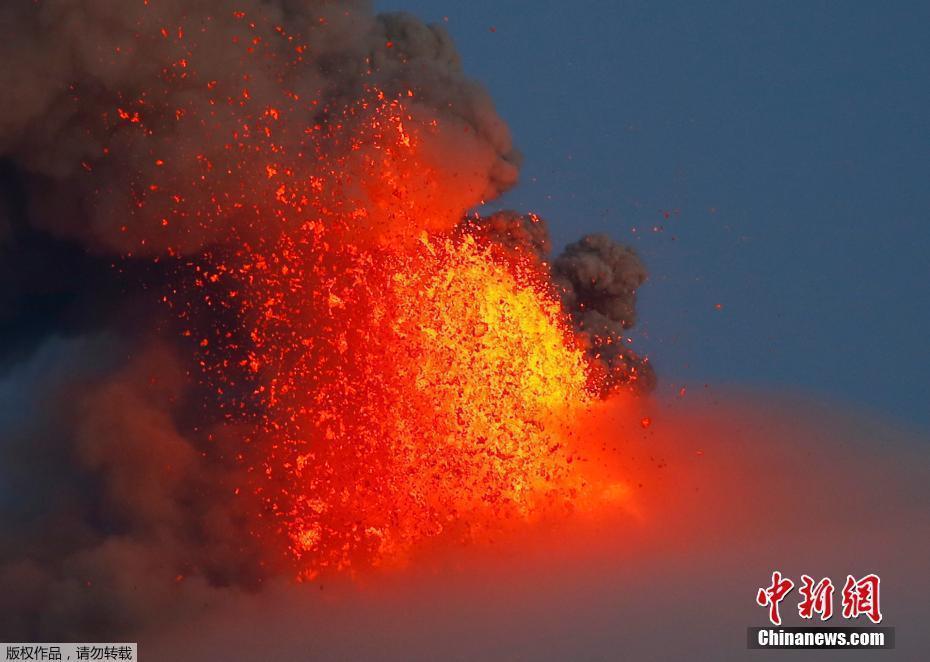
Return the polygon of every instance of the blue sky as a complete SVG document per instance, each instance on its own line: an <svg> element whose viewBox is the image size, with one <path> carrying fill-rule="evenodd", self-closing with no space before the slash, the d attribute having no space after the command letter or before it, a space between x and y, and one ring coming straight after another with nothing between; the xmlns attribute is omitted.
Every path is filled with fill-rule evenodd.
<svg viewBox="0 0 930 662"><path fill-rule="evenodd" d="M926 337L930 314L930 3L822 2L787 3L739 2L695 3L395 0L377 2L378 10L407 10L431 22L443 23L456 40L466 71L488 87L525 158L521 185L494 205L538 212L550 222L556 247L588 232L606 232L639 248L652 277L642 289L636 345L652 357L666 393L712 385L791 389L865 408L922 428L930 428L930 352Z"/></svg>

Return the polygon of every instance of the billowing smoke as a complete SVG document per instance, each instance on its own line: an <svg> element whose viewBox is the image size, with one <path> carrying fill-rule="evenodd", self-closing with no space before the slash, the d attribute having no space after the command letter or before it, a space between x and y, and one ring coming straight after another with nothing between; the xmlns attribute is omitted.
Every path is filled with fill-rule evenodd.
<svg viewBox="0 0 930 662"><path fill-rule="evenodd" d="M654 371L647 358L639 356L626 345L628 338L625 331L635 325L635 292L646 279L646 271L638 256L630 247L618 243L605 235L589 235L570 245L554 260L553 269L556 283L560 286L565 307L569 312L576 326L590 341L589 351L605 364L608 376L607 389L614 388L618 385L631 384L638 392L649 392L654 388L656 379Z"/></svg>
<svg viewBox="0 0 930 662"><path fill-rule="evenodd" d="M3 634L80 636L95 632L121 631L190 607L224 586L256 587L261 576L235 501L228 498L236 468L213 457L208 464L196 447L195 436L178 428L177 409L184 392L184 376L170 350L153 343L136 350L105 334L73 340L49 340L30 360L7 372L1 387L5 399L26 411L8 412L3 423L2 515L5 523L0 556L0 586L14 599L0 613ZM133 355L124 361L123 351Z"/></svg>
<svg viewBox="0 0 930 662"><path fill-rule="evenodd" d="M65 1L4 3L0 16L4 29L2 86L5 92L0 113L0 149L29 175L29 202L36 225L56 235L72 237L97 250L160 252L167 247L190 252L254 221L242 206L241 186L264 176L265 164L250 158L234 140L264 129L259 119L284 97L305 105L307 117L299 126L283 126L275 138L282 152L299 143L299 133L334 117L347 121L342 109L363 99L365 89L378 88L385 94L415 94L415 109L424 122L441 118L444 127L424 153L432 177L417 185L441 207L442 222L454 222L461 210L500 193L516 183L518 159L507 130L482 87L464 76L447 33L405 14L373 15L367 2L244 2L231 9L215 2L89 3ZM173 209L174 195L184 196L184 214ZM140 219L164 225L156 235ZM205 223L207 213L223 210Z"/></svg>
<svg viewBox="0 0 930 662"><path fill-rule="evenodd" d="M177 303L189 300L189 283L179 284L179 270L211 284L201 265L238 259L231 246L263 246L277 259L283 213L255 203L267 199L326 221L355 208L350 232L367 245L475 226L505 254L520 254L549 276L590 357L603 366L598 391L649 391L655 379L650 364L626 346L636 295L646 273L636 254L602 236L586 237L553 260L543 221L509 212L463 220L467 210L501 194L517 182L519 156L485 89L465 76L447 32L404 14L375 15L367 1L246 0L233 6L217 1L16 0L0 6L2 198L0 202L0 432L0 594L14 597L0 606L0 638L62 640L127 633L252 590L284 572L256 546L269 522L256 522L238 489L252 480L239 450L248 435L248 415L230 416L243 384L225 384L222 398L189 358L188 328L196 315L213 315L225 329L239 318L211 299L195 311ZM398 156L383 145L388 131L419 144L415 157ZM379 115L382 99L404 101L403 127Z"/></svg>

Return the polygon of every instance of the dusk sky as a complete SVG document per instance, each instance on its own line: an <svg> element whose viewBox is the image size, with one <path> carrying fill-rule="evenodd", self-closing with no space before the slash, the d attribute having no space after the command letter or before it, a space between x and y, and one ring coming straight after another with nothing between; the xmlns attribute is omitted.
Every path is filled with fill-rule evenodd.
<svg viewBox="0 0 930 662"><path fill-rule="evenodd" d="M525 158L519 186L494 204L538 213L549 221L556 249L584 233L604 232L629 241L644 256L652 278L640 291L636 346L650 354L665 394L702 388L704 384L786 389L862 407L924 429L930 424L927 381L930 357L925 331L930 320L930 85L930 42L926 37L930 5L916 2L874 3L850 2L759 3L530 2L397 0L377 3L378 10L404 10L445 26L456 41L466 73L486 84Z"/></svg>

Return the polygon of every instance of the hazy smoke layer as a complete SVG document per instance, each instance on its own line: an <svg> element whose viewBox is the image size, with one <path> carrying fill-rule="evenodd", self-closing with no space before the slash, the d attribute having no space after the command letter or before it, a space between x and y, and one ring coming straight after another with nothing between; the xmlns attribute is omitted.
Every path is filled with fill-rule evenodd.
<svg viewBox="0 0 930 662"><path fill-rule="evenodd" d="M304 155L288 152L306 128L363 121L372 91L408 98L416 129L437 125L438 131L423 130L420 170L431 173L402 182L409 198L432 209L428 229L452 229L469 209L516 184L519 156L485 89L463 75L453 43L443 29L405 14L374 15L369 2L316 0L243 1L234 5L217 1L15 0L0 4L0 156L0 522L0 594L10 597L0 607L0 639L111 638L259 588L278 570L260 559L234 489L238 481L236 459L215 450L238 432L210 408L179 352L177 332L156 302L172 276L162 257L196 255L232 234L244 240L265 233L268 221L248 200L253 190L271 187L264 163L249 158L248 141L234 142L276 116L281 95L308 102L303 120L276 128L275 142L284 163L296 163ZM506 249L530 250L554 275L567 309L610 375L604 386L648 390L655 379L648 363L624 347L624 332L633 322L634 292L646 276L636 255L604 238L588 237L548 265L549 239L541 220L499 213L481 222ZM371 186L335 192L368 211L359 231L388 224L398 211L390 196ZM364 182L378 156L363 148L345 164L354 180Z"/></svg>
<svg viewBox="0 0 930 662"><path fill-rule="evenodd" d="M155 659L193 660L218 653L235 662L262 658L426 660L443 659L545 660L592 659L746 661L746 627L767 625L767 611L754 603L755 592L777 568L796 582L802 573L839 582L834 609L839 609L843 578L874 572L881 576L883 624L897 628L897 650L880 652L874 659L921 660L930 645L930 635L923 622L929 585L925 569L930 547L930 525L925 506L930 495L930 473L925 459L927 438L887 423L811 402L766 394L747 399L730 393L717 398L700 396L655 408L650 429L628 424L622 411L599 422L601 430L611 430L631 488L628 508L611 516L554 523L485 550L453 550L416 569L360 585L327 582L311 594L282 585L256 597L229 600L219 612L143 638ZM799 619L797 588L782 603L782 617L788 626L819 624ZM850 660L850 651L817 651L816 659ZM778 659L811 660L811 651L778 651ZM829 626L864 625L842 619L837 611Z"/></svg>

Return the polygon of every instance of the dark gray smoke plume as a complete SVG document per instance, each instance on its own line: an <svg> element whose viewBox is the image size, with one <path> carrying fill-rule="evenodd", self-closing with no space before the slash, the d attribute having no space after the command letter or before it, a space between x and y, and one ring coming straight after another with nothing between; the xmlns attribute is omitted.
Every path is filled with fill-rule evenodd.
<svg viewBox="0 0 930 662"><path fill-rule="evenodd" d="M517 182L519 156L485 89L465 76L448 33L406 14L378 15L362 0L244 0L233 5L216 0L11 0L0 5L0 334L0 594L0 640L114 638L258 588L278 570L260 558L235 491L239 478L237 431L210 407L179 351L178 330L157 301L172 279L163 256L193 256L232 235L245 239L262 234L270 221L247 203L249 190L275 186L235 137L256 130L253 119L273 112L283 89L306 105L304 118L278 128L274 138L292 160L305 128L361 121L365 114L341 115L346 107L362 107L374 90L408 99L418 126L440 128L422 132L424 163L432 175L408 184L410 195L431 199L439 228L451 229L469 209L504 192ZM551 263L567 308L610 374L605 383L648 387L653 377L648 364L623 346L623 332L633 323L633 295L645 276L635 255L605 239L587 238ZM547 258L549 243L543 222L500 213L484 220L499 243ZM383 221L367 190L349 190L369 211L372 225ZM363 180L369 152L346 166Z"/></svg>
<svg viewBox="0 0 930 662"><path fill-rule="evenodd" d="M646 279L645 267L633 249L617 242L605 235L587 235L577 242L571 244L553 261L552 270L555 280L561 291L565 308L570 314L578 330L590 340L589 351L606 365L608 377L606 389L626 384L641 392L650 392L655 386L655 373L647 358L640 357L627 346L626 330L632 327L636 321L635 310L636 291Z"/></svg>

